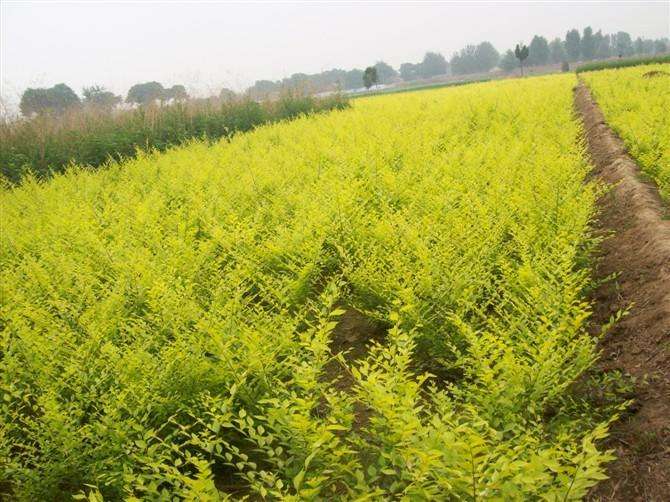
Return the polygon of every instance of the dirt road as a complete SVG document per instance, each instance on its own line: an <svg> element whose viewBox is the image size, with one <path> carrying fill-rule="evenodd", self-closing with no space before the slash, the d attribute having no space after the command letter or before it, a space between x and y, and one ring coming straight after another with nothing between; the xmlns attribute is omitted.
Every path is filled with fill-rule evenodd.
<svg viewBox="0 0 670 502"><path fill-rule="evenodd" d="M592 491L589 498L595 501L670 501L670 222L667 205L662 202L655 187L641 179L638 166L627 154L622 142L605 123L603 115L583 83L575 89L575 105L584 122L588 149L595 167L595 175L614 187L600 201L600 215L597 230L610 237L603 242L596 272L600 278L616 273L619 277L599 287L595 296L595 322L602 325L618 310L631 306L630 313L601 341L602 359L600 365L602 370L621 369L635 378L635 403L630 412L614 425L608 446L614 449L618 459L610 465L608 472L610 479L603 482Z"/></svg>

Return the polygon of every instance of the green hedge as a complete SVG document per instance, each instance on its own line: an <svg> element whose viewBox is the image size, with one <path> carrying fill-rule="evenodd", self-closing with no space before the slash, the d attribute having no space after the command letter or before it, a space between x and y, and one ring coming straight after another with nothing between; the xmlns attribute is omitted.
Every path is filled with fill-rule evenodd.
<svg viewBox="0 0 670 502"><path fill-rule="evenodd" d="M348 107L348 102L340 96L324 98L285 96L276 101L260 103L249 100L230 102L215 100L198 100L162 106L152 106L124 111L106 112L99 110L73 110L62 116L38 116L28 120L17 120L0 124L0 175L7 182L17 185L26 174L31 173L43 180L55 172L62 172L70 163L98 167L111 160L119 160L135 155L138 149L150 149L163 150L193 138L217 139L250 130L261 124L293 118L299 115Z"/></svg>
<svg viewBox="0 0 670 502"><path fill-rule="evenodd" d="M576 69L576 73L599 70L620 68L658 63L670 63L670 53L661 55L646 57L640 57L590 62L582 65Z"/></svg>

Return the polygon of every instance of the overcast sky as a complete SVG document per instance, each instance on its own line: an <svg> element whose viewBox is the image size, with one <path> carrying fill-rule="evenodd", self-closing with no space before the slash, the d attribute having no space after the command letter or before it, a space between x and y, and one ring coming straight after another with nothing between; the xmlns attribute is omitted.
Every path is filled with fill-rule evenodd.
<svg viewBox="0 0 670 502"><path fill-rule="evenodd" d="M489 40L502 52L518 41L528 41L536 33L548 37L563 36L569 28L591 26L604 32L627 31L633 36L656 38L670 35L670 0L651 2L385 2L94 2L11 2L3 0L1 10L2 95L13 102L26 86L49 86L63 81L79 93L84 85L100 84L122 94L135 82L156 80L166 85L181 83L200 94L217 91L223 86L241 89L262 78L278 79L296 72L312 73L335 67L343 68L362 67L382 59L397 67L401 62L418 62L426 50L440 51L448 57L466 44Z"/></svg>

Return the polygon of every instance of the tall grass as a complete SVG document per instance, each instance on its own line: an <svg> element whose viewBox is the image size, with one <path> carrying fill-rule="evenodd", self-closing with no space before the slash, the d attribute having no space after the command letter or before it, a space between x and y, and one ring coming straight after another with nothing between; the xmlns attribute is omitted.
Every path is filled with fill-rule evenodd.
<svg viewBox="0 0 670 502"><path fill-rule="evenodd" d="M310 96L286 95L275 101L259 103L251 100L226 101L215 99L196 99L168 105L153 105L130 110L107 111L98 109L76 109L59 116L45 115L0 123L0 172L3 179L15 185L29 172L42 179L47 178L55 172L62 172L70 163L98 167L110 160L117 160L134 156L138 150L163 150L193 138L205 138L213 140L250 130L259 125L291 118L299 115L348 107L347 101L339 96L318 99Z"/></svg>

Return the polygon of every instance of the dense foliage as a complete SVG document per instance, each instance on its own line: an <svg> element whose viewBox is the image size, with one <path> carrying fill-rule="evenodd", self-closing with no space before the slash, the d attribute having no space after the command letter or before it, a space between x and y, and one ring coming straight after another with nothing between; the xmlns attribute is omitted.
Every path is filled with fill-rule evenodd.
<svg viewBox="0 0 670 502"><path fill-rule="evenodd" d="M81 104L81 100L69 86L62 83L49 88L29 88L23 93L20 104L21 113L25 116L30 116L37 113L49 112L57 115L62 113L71 108L76 108Z"/></svg>
<svg viewBox="0 0 670 502"><path fill-rule="evenodd" d="M134 156L139 148L163 150L193 138L216 139L249 130L261 124L295 117L301 114L347 107L346 101L338 96L321 99L309 97L293 97L288 95L275 102L259 103L253 101L209 100L196 100L163 106L148 106L126 111L113 112L97 107L91 109L73 110L67 114L58 116L44 115L30 119L0 123L0 176L11 183L18 183L28 172L40 178L45 178L63 170L72 163L97 167L112 159L117 160Z"/></svg>
<svg viewBox="0 0 670 502"><path fill-rule="evenodd" d="M670 202L670 64L657 64L588 73L580 75L589 86L608 123L623 140L629 152L637 161L643 172L657 184L662 197Z"/></svg>
<svg viewBox="0 0 670 502"><path fill-rule="evenodd" d="M162 84L156 81L152 81L133 85L129 90L125 102L143 105L154 103L157 101L167 101L171 100L180 101L188 99L188 94L184 86L178 84L168 88L164 88Z"/></svg>
<svg viewBox="0 0 670 502"><path fill-rule="evenodd" d="M487 72L497 65L500 59L500 55L490 42L485 41L476 46L472 45L467 46L457 53L453 55L450 61L451 69L452 73L458 75L483 72Z"/></svg>
<svg viewBox="0 0 670 502"><path fill-rule="evenodd" d="M98 171L72 169L44 183L29 179L20 187L2 192L0 361L0 487L17 500L61 500L72 494L104 498L216 500L226 498L468 500L580 499L603 474L603 464L611 457L597 448L613 410L594 407L569 389L594 361L596 340L584 329L591 310L583 298L589 283L588 254L594 242L587 229L594 214L595 186L584 181L588 171L572 106L573 74L359 99L351 109L267 126L214 145L198 142L161 154L150 154ZM355 359L342 352L370 325L384 335ZM365 324L341 326L356 310L370 320Z"/></svg>
<svg viewBox="0 0 670 502"><path fill-rule="evenodd" d="M399 66L399 76L406 82L422 78L426 79L447 74L449 70L449 64L442 54L434 52L427 52L421 62L415 64L411 63L404 63Z"/></svg>
<svg viewBox="0 0 670 502"><path fill-rule="evenodd" d="M101 110L110 111L123 100L121 96L117 96L112 92L107 90L101 86L96 85L83 88L83 103L90 108L103 109Z"/></svg>

